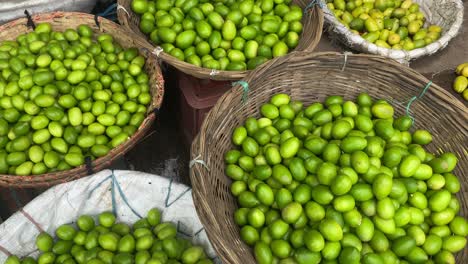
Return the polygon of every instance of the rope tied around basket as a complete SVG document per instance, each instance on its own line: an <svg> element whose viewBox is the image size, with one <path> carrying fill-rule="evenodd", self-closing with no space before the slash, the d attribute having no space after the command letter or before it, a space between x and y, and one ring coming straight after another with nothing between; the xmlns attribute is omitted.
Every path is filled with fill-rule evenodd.
<svg viewBox="0 0 468 264"><path fill-rule="evenodd" d="M158 46L152 51L152 54L156 55L158 58L160 54L164 51L162 47Z"/></svg>
<svg viewBox="0 0 468 264"><path fill-rule="evenodd" d="M26 15L27 19L27 25L28 27L32 27L34 30L36 27L36 26L29 12L27 11L29 10L25 10L24 13Z"/></svg>
<svg viewBox="0 0 468 264"><path fill-rule="evenodd" d="M242 101L242 103L246 103L248 99L249 86L247 82L245 81L235 81L237 82L233 82L232 84L233 88L235 85L239 85L242 86L243 90Z"/></svg>
<svg viewBox="0 0 468 264"><path fill-rule="evenodd" d="M350 55L354 53L350 52L347 51L343 53L344 57L344 62L342 66L341 71L344 71L346 68L348 57L348 55Z"/></svg>
<svg viewBox="0 0 468 264"><path fill-rule="evenodd" d="M212 76L218 75L219 73L219 71L215 69L212 69L209 75Z"/></svg>
<svg viewBox="0 0 468 264"><path fill-rule="evenodd" d="M426 85L423 90L418 96L414 96L411 98L406 106L406 115L411 118L412 122L413 125L415 121L415 120L413 116L411 114L410 108L413 102L417 100L422 98L425 94L432 84L432 81L429 81Z"/></svg>
<svg viewBox="0 0 468 264"><path fill-rule="evenodd" d="M206 171L210 171L210 170L205 161L201 159L201 155L200 154L197 156L189 162L189 168L191 168L196 164L200 164L208 170Z"/></svg>
<svg viewBox="0 0 468 264"><path fill-rule="evenodd" d="M125 7L119 4L117 4L117 10L121 9L126 13L129 18L130 16L130 15L128 11L127 11Z"/></svg>
<svg viewBox="0 0 468 264"><path fill-rule="evenodd" d="M124 202L133 213L140 218L142 218L142 216L129 204L128 200L115 176L114 171L115 170L111 170L111 175L110 175L97 184L90 192L88 196L88 200L90 198L94 191L107 181L111 180L111 191L112 207L112 211L115 216L117 216L116 197L116 193L115 188L119 192L120 196Z"/></svg>
<svg viewBox="0 0 468 264"><path fill-rule="evenodd" d="M322 9L324 8L324 3L320 0L312 0L304 9L304 14L306 13L316 5L320 6L318 7Z"/></svg>

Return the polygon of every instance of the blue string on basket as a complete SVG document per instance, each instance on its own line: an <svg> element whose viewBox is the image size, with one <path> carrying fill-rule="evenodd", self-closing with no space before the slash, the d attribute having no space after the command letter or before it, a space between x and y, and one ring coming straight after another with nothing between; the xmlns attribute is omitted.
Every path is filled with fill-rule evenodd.
<svg viewBox="0 0 468 264"><path fill-rule="evenodd" d="M243 87L242 103L246 103L248 99L249 86L247 82L245 81L237 81L232 83L232 86L239 85Z"/></svg>
<svg viewBox="0 0 468 264"><path fill-rule="evenodd" d="M413 102L423 97L432 84L432 81L429 81L421 93L417 96L413 96L409 101L406 106L406 115L411 118L412 122L413 125L415 121L415 119L411 114L410 108Z"/></svg>
<svg viewBox="0 0 468 264"><path fill-rule="evenodd" d="M97 189L104 183L109 180L111 180L111 192L112 206L112 210L113 214L117 216L116 196L115 187L116 187L121 197L124 202L133 213L140 218L142 218L142 216L129 204L128 200L114 174L114 170L111 170L111 175L110 175L97 184L90 192L87 198L91 197L92 193Z"/></svg>
<svg viewBox="0 0 468 264"><path fill-rule="evenodd" d="M96 14L99 16L107 18L111 20L115 20L116 19L117 9L117 3L115 3L107 7L103 12Z"/></svg>

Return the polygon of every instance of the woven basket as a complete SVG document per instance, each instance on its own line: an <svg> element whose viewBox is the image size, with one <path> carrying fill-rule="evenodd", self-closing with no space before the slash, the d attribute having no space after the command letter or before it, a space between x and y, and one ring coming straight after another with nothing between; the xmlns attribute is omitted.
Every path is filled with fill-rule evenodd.
<svg viewBox="0 0 468 264"><path fill-rule="evenodd" d="M181 71L185 73L201 79L224 80L238 80L243 78L251 71L223 71L213 70L196 66L180 60L164 52L165 51L159 52L153 47L159 58L163 61L171 65ZM316 46L321 38L323 23L323 13L317 4L308 10L303 17L302 21L303 25L303 32L295 51L312 51ZM149 40L139 29L139 24L140 20L139 16L132 11L131 6L132 0L118 0L117 12L119 23L141 36ZM304 9L306 8L310 1L298 0L291 1Z"/></svg>
<svg viewBox="0 0 468 264"><path fill-rule="evenodd" d="M410 51L389 49L378 46L353 33L341 23L329 9L326 5L323 5L326 25L328 31L332 38L336 38L352 49L362 52L379 55L397 60L397 61L408 64L412 60L425 56L433 54L447 46L450 40L457 35L463 23L464 6L461 0L413 0L420 5L421 10L426 16L428 22L442 27L442 33L440 39L422 48L415 49Z"/></svg>
<svg viewBox="0 0 468 264"><path fill-rule="evenodd" d="M374 98L385 98L394 104L397 116L405 114L405 105L394 103L407 101L414 96L419 95L429 80L411 69L396 62L372 55L348 55L345 63L344 56L337 53L319 53L295 52L287 56L275 59L272 63L258 68L244 80L249 84L248 102L242 103L243 89L238 85L221 97L218 102L208 114L198 136L193 142L191 152L192 166L190 175L193 187L193 194L197 211L216 251L225 263L239 263L246 264L255 263L251 249L240 239L239 230L233 219L234 212L237 207L236 199L230 192L231 179L224 174L224 154L235 146L231 142L232 131L250 116L260 117L259 107L277 93L286 93L291 95L292 100L301 100L306 105L316 102L323 102L328 95L342 95L345 99L354 100L359 93L367 92ZM415 127L428 129L433 135L433 141L428 148L431 152L439 152L439 148L456 154L459 160L455 173L462 183L462 190L459 194L462 206L461 211L464 216L468 216L468 156L466 152L468 145L468 109L447 91L433 83L423 97L412 104L411 108L415 121ZM457 263L468 263L468 248L458 255Z"/></svg>
<svg viewBox="0 0 468 264"><path fill-rule="evenodd" d="M146 58L145 70L148 74L150 81L150 91L152 95L152 101L149 106L147 116L135 134L127 141L110 151L107 155L92 161L89 166L83 165L70 170L45 174L41 175L29 176L0 175L0 186L7 187L20 187L24 188L35 187L45 187L74 180L101 170L109 166L112 162L126 153L141 139L150 128L156 117L156 112L154 110L159 108L162 102L164 91L164 84L161 71L157 60L145 47L145 40L136 35L131 32L127 32L124 28L109 20L99 17L94 17L93 15L74 12L55 12L53 13L45 13L32 16L33 23L40 23L47 22L51 24L54 30L62 31L68 28L75 28L82 24L90 26L95 33L107 33L112 35L116 41L123 47L136 47L140 49L140 54ZM14 40L18 35L32 31L32 28L27 26L28 18L21 18L0 26L0 41L5 40Z"/></svg>

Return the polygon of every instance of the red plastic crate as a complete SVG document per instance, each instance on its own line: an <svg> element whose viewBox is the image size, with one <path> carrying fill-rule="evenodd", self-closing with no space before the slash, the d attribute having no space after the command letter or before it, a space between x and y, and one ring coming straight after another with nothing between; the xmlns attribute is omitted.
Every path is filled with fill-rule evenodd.
<svg viewBox="0 0 468 264"><path fill-rule="evenodd" d="M206 115L222 95L231 88L231 82L227 81L218 81L199 79L188 75L181 72L177 72L177 80L180 91L180 116L179 121L183 130L186 143L190 145L192 141L197 134Z"/></svg>

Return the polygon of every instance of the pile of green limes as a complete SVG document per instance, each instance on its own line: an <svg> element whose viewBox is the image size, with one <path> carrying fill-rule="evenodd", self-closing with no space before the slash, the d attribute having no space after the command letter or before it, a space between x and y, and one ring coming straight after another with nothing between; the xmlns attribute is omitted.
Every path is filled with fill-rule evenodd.
<svg viewBox="0 0 468 264"><path fill-rule="evenodd" d="M123 49L109 34L96 35L97 41L93 40L93 33L90 27L81 24L77 29L67 29L63 32L53 31L50 23L37 24L35 31L20 35L13 41L4 41L0 43L0 174L33 175L56 171L66 170L82 165L86 156L93 158L104 156L113 148L126 141L138 128L145 118L147 106L152 100L149 92L148 75L142 70L146 60L139 55L136 48Z"/></svg>
<svg viewBox="0 0 468 264"><path fill-rule="evenodd" d="M360 35L368 41L374 43L378 46L386 48L410 50L417 48L421 48L439 39L442 28L436 25L431 25L426 28L423 27L426 21L424 13L420 11L419 5L411 0L327 0L327 6L341 22L353 32Z"/></svg>
<svg viewBox="0 0 468 264"><path fill-rule="evenodd" d="M143 33L148 34L153 43L161 46L165 52L179 59L200 67L221 70L230 70L237 71L255 68L269 59L285 55L297 46L303 27L301 21L304 12L298 5L291 4L291 0L222 0L218 1L198 0L133 0L131 5L134 12L141 16L140 28Z"/></svg>
<svg viewBox="0 0 468 264"><path fill-rule="evenodd" d="M63 264L112 264L126 264L130 263L143 264L213 264L212 260L208 258L202 247L193 245L191 241L177 236L177 227L171 222L161 222L161 212L156 209L151 209L148 213L146 218L142 218L133 224L132 228L125 223L116 223L116 218L112 213L108 212L103 213L98 216L98 226L90 215L82 215L77 220L77 229L71 225L63 225L57 228L55 232L57 239L45 232L38 235L36 239L36 244L41 253L37 260L31 257L27 257L21 260L16 256L10 256L4 264L50 264L54 263Z"/></svg>
<svg viewBox="0 0 468 264"><path fill-rule="evenodd" d="M468 101L468 61L467 63L463 63L457 66L455 72L457 75L453 83L453 87L454 91L460 94L462 94L463 99L467 101Z"/></svg>
<svg viewBox="0 0 468 264"><path fill-rule="evenodd" d="M291 101L287 94L275 94L269 102L261 106L262 117L258 119L251 117L233 131L232 140L239 149L230 150L225 155L226 168L225 173L232 179L231 192L238 199L239 207L234 214L235 222L241 227L240 236L247 244L254 247L255 256L259 264L284 263L312 264L317 263L375 264L398 263L454 263L454 254L465 247L468 233L468 222L459 215L460 204L455 194L460 191L460 182L452 172L458 161L453 153L446 153L436 156L426 151L422 146L432 142L432 135L426 130L408 131L412 125L412 119L406 116L393 119L394 108L384 100L373 101L368 94L362 93L357 98L357 103L343 100L342 96L329 96L324 104L317 102L305 107L300 101Z"/></svg>

